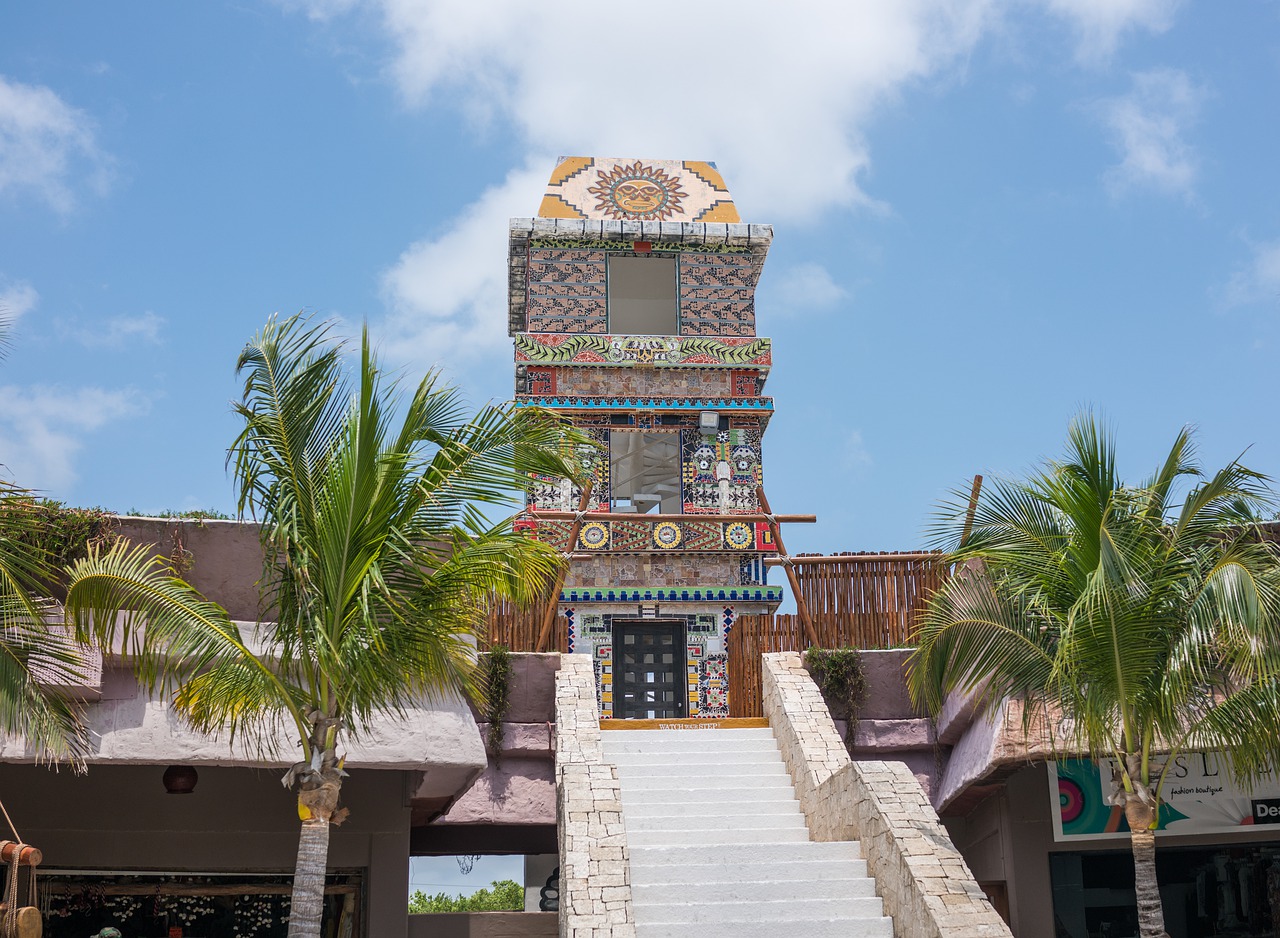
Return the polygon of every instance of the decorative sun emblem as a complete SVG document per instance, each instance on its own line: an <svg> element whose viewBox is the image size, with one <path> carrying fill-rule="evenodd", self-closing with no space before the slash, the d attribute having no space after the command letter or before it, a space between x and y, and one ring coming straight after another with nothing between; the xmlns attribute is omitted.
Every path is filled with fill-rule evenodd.
<svg viewBox="0 0 1280 938"><path fill-rule="evenodd" d="M658 168L644 165L640 160L630 165L616 165L611 172L597 170L598 182L587 190L598 198L596 209L611 218L633 220L663 220L679 212L682 199L688 194L680 188L679 179Z"/></svg>

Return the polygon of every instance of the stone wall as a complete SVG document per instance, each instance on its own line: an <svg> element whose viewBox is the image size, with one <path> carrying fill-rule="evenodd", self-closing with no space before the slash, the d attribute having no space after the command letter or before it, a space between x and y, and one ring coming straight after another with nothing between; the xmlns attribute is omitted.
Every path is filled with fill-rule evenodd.
<svg viewBox="0 0 1280 938"><path fill-rule="evenodd" d="M764 654L763 681L764 709L791 774L813 839L821 841L859 840L887 912L893 918L895 938L1007 938L1011 933L982 891L941 824L921 786L901 763L851 760L817 688L805 670L798 652Z"/></svg>
<svg viewBox="0 0 1280 938"><path fill-rule="evenodd" d="M602 753L593 662L587 655L565 655L556 676L556 778L560 869L559 934L564 938L634 938L635 930L629 874L629 857L616 767L606 761Z"/></svg>

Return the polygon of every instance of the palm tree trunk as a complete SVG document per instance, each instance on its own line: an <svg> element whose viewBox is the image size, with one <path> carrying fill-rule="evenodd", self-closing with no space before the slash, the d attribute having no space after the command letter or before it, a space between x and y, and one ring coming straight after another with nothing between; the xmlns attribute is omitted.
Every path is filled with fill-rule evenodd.
<svg viewBox="0 0 1280 938"><path fill-rule="evenodd" d="M320 937L329 840L329 818L313 816L302 822L293 886L288 938L316 938Z"/></svg>
<svg viewBox="0 0 1280 938"><path fill-rule="evenodd" d="M1125 813L1131 830L1131 843L1135 866L1135 886L1140 938L1168 938L1164 923L1162 902L1157 881L1155 861L1155 833L1151 826L1155 818L1153 807L1132 796L1125 803Z"/></svg>

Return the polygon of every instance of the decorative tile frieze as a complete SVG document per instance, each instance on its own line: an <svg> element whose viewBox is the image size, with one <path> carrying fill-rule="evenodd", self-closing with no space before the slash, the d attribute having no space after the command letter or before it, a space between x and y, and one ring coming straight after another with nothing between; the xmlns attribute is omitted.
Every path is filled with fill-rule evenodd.
<svg viewBox="0 0 1280 938"><path fill-rule="evenodd" d="M668 588L575 588L562 590L559 597L560 603L715 602L757 602L768 603L781 602L784 590L779 586L752 586L754 587Z"/></svg>
<svg viewBox="0 0 1280 938"><path fill-rule="evenodd" d="M573 550L592 552L665 552L688 551L744 553L757 551L767 553L776 552L767 522L718 522L696 521L696 516L688 520L648 521L631 517L587 521L581 527ZM518 523L518 527L560 550L569 550L567 540L572 522L559 520L542 520L533 515L522 518Z"/></svg>
<svg viewBox="0 0 1280 938"><path fill-rule="evenodd" d="M517 406L539 406L553 409L572 410L702 410L773 411L773 399L766 397L744 398L671 398L649 397L592 397L543 396L521 398L516 401Z"/></svg>
<svg viewBox="0 0 1280 938"><path fill-rule="evenodd" d="M766 369L771 363L771 340L763 337L724 338L680 336L565 335L561 333L530 333L515 335L515 360L543 364L575 364L603 366L650 365L657 367L730 366L740 369Z"/></svg>

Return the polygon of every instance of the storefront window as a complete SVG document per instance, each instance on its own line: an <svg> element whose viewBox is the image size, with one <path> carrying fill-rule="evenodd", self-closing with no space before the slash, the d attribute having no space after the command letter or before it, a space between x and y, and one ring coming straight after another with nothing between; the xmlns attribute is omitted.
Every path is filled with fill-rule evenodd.
<svg viewBox="0 0 1280 938"><path fill-rule="evenodd" d="M121 873L105 874L51 871L39 873L37 890L45 938L81 938L111 926L130 938L285 938L292 876L268 874ZM327 877L323 928L326 935L361 935L361 878L358 872L331 874Z"/></svg>
<svg viewBox="0 0 1280 938"><path fill-rule="evenodd" d="M1271 938L1276 934L1273 923L1280 923L1280 843L1258 843L1233 846L1181 847L1158 846L1156 852L1157 875L1164 907L1166 929L1171 938ZM1132 854L1128 850L1050 853L1056 938L1134 938L1138 935Z"/></svg>

